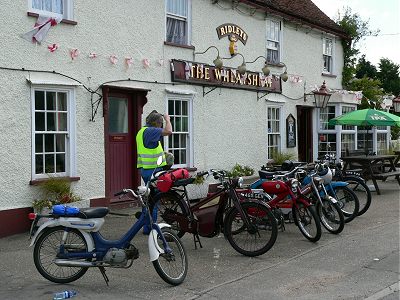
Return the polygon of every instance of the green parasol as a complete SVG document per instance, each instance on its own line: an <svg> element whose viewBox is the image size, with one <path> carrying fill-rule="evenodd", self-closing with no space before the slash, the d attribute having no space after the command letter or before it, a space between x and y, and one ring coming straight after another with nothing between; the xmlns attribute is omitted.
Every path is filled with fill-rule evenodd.
<svg viewBox="0 0 400 300"><path fill-rule="evenodd" d="M363 126L367 128L367 138L368 134L369 127L374 126L395 126L400 127L400 117L390 113L383 111L372 109L364 109L362 110L357 110L350 112L329 120L329 125L346 125ZM364 147L367 155L368 151L369 150Z"/></svg>
<svg viewBox="0 0 400 300"><path fill-rule="evenodd" d="M390 113L383 111L372 109L364 109L362 110L356 110L337 117L329 120L329 125L343 125L366 126L395 126L400 127L400 117Z"/></svg>

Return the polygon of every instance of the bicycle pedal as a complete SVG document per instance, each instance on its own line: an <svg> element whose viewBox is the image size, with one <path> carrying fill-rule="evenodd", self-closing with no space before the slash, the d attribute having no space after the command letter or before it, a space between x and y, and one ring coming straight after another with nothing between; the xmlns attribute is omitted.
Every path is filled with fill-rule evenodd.
<svg viewBox="0 0 400 300"><path fill-rule="evenodd" d="M127 259L135 259L139 258L139 251L136 247L131 244L130 244L128 249L125 250L127 257Z"/></svg>

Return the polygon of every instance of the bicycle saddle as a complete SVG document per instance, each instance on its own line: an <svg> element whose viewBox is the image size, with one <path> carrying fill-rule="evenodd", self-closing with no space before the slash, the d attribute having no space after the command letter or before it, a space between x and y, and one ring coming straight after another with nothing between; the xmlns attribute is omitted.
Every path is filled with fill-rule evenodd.
<svg viewBox="0 0 400 300"><path fill-rule="evenodd" d="M101 218L107 215L109 211L110 210L106 207L97 207L93 208L86 208L80 209L79 213L76 217L84 219L95 218Z"/></svg>
<svg viewBox="0 0 400 300"><path fill-rule="evenodd" d="M258 171L259 173L259 177L262 179L273 179L273 176L277 174L277 172L266 171L264 170L260 170Z"/></svg>

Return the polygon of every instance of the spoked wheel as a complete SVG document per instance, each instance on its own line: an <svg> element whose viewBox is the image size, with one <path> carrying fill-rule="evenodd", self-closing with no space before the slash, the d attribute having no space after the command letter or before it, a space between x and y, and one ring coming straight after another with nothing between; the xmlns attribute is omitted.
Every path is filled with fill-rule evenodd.
<svg viewBox="0 0 400 300"><path fill-rule="evenodd" d="M336 186L333 194L331 190L331 192L333 197L335 197L343 213L345 219L345 223L347 223L351 221L358 215L359 207L359 202L357 197L355 193L347 186Z"/></svg>
<svg viewBox="0 0 400 300"><path fill-rule="evenodd" d="M234 207L229 211L225 219L224 226L225 234L232 247L241 254L252 257L264 254L273 246L277 238L278 228L275 217L267 206L259 202L242 202L241 206L250 224L250 228L248 228L239 211Z"/></svg>
<svg viewBox="0 0 400 300"><path fill-rule="evenodd" d="M71 267L59 266L55 264L56 256L59 252L63 237L64 234L67 234L64 244L64 248L66 252L87 252L87 244L83 236L78 230L70 229L67 233L63 227L54 227L52 228L47 228L40 236L35 244L33 255L35 265L40 274L45 278L56 283L69 283L78 279L84 275L88 268L84 267Z"/></svg>
<svg viewBox="0 0 400 300"><path fill-rule="evenodd" d="M296 206L293 206L293 216L295 221L301 232L306 238L312 242L317 242L320 238L322 233L320 221L318 216L313 205L306 207L301 202L297 202Z"/></svg>
<svg viewBox="0 0 400 300"><path fill-rule="evenodd" d="M171 253L161 253L159 257L156 261L153 261L153 265L159 276L166 282L172 285L177 285L181 284L184 280L187 273L188 263L185 249L181 241L174 231L169 228L161 228L163 234L169 246L172 251ZM157 242L161 249L164 249L162 239L158 235Z"/></svg>
<svg viewBox="0 0 400 300"><path fill-rule="evenodd" d="M158 207L159 215L162 220L168 224L172 226L172 228L177 234L179 238L183 237L186 231L181 230L180 224L177 220L177 217L187 216L186 209L182 201L177 195L169 193L162 193L156 197L158 197Z"/></svg>
<svg viewBox="0 0 400 300"><path fill-rule="evenodd" d="M338 204L328 200L324 198L322 201L322 205L318 201L316 207L317 213L322 224L330 233L337 234L343 231L345 222L344 221L344 216Z"/></svg>
<svg viewBox="0 0 400 300"><path fill-rule="evenodd" d="M359 216L365 213L369 208L371 204L372 197L371 192L368 186L364 181L360 179L350 178L344 178L344 181L348 183L348 187L355 193L359 201L359 209L358 216Z"/></svg>

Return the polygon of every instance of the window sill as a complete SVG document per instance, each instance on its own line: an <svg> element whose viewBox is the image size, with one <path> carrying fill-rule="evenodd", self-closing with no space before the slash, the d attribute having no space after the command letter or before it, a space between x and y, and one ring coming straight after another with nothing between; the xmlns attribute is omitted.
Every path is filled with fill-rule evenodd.
<svg viewBox="0 0 400 300"><path fill-rule="evenodd" d="M191 45L186 45L173 43L164 41L164 45L177 47L189 49L193 49L194 51L195 47Z"/></svg>
<svg viewBox="0 0 400 300"><path fill-rule="evenodd" d="M62 19L61 23L72 25L76 25L79 24L75 21L66 19ZM33 17L38 17L39 15L38 13L28 12L27 11L27 15Z"/></svg>
<svg viewBox="0 0 400 300"><path fill-rule="evenodd" d="M40 185L42 183L47 181L48 179L44 178L46 179L40 179L32 180L28 183L31 185L35 185L33 186ZM66 179L71 182L75 181L79 181L80 179L80 177L56 177L59 178Z"/></svg>
<svg viewBox="0 0 400 300"><path fill-rule="evenodd" d="M326 77L337 78L337 75L335 75L328 73L324 73L324 71L321 75Z"/></svg>
<svg viewBox="0 0 400 300"><path fill-rule="evenodd" d="M267 62L268 67L269 66L276 67L284 67L285 65L281 63L277 63Z"/></svg>

